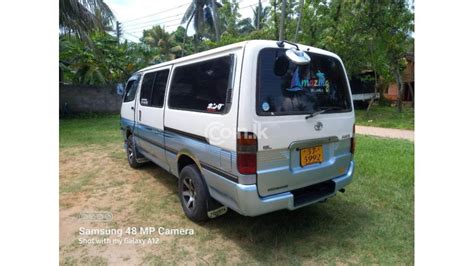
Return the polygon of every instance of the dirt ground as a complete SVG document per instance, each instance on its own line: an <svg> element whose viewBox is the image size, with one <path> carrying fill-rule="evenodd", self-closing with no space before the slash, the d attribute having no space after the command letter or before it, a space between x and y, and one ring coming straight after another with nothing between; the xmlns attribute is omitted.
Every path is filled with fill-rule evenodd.
<svg viewBox="0 0 474 266"><path fill-rule="evenodd" d="M413 248L412 189L399 189L400 186L412 188L411 178L396 179L402 176L410 176L412 170L397 167L388 172L379 173L372 165L372 154L386 148L389 160L411 152L407 143L385 144L386 140L359 138L359 165L357 181L350 185L345 193L329 199L327 203L312 205L292 211L284 210L256 217L244 217L230 210L227 214L202 224L193 223L184 216L177 193L177 179L159 167L150 163L137 170L129 167L122 144L83 144L60 148L60 230L59 249L61 265L146 265L169 264L201 265L218 264L275 264L279 265L296 264L310 265L317 264L379 264L413 264ZM162 235L156 232L149 234L128 235L124 232L130 227L144 228L193 229L193 235ZM123 236L89 236L81 234L81 229L123 229ZM158 239L158 243L84 243L93 240L137 240L144 241ZM92 221L85 218L84 213L112 213L111 221ZM384 184L375 181L384 176Z"/></svg>
<svg viewBox="0 0 474 266"><path fill-rule="evenodd" d="M357 134L368 135L388 138L405 139L414 142L414 131L412 130L395 129L391 128L372 127L366 126L361 126L357 125L356 130Z"/></svg>
<svg viewBox="0 0 474 266"><path fill-rule="evenodd" d="M60 152L60 259L62 265L77 264L108 264L112 265L127 264L131 265L146 264L159 264L164 261L185 264L231 263L240 261L238 252L241 248L231 241L222 241L220 235L210 234L210 230L187 220L182 211L177 193L177 179L160 168L149 163L139 170L134 170L128 166L124 152L119 144L111 146L92 146L65 149ZM159 244L81 244L79 239L100 239L104 236L80 236L79 228L126 228L131 226L142 227L156 227L194 229L194 235L160 235L156 232L150 235L138 235L134 238L159 238ZM112 221L105 222L84 220L81 214L90 212L111 212L113 216ZM200 245L203 240L211 240L219 242L217 252L208 252L214 249L214 244ZM122 235L122 239L134 237ZM203 257L199 254L212 254Z"/></svg>

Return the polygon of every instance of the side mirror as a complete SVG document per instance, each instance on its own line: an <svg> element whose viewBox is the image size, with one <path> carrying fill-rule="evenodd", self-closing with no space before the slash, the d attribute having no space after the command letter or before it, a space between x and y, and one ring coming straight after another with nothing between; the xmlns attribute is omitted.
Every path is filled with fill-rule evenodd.
<svg viewBox="0 0 474 266"><path fill-rule="evenodd" d="M306 65L310 63L311 61L311 59L308 54L303 51L292 48L293 49L290 49L286 50L285 54L287 58L295 64L298 65Z"/></svg>
<svg viewBox="0 0 474 266"><path fill-rule="evenodd" d="M116 85L116 92L118 95L123 96L124 92L124 87L122 83L120 83Z"/></svg>

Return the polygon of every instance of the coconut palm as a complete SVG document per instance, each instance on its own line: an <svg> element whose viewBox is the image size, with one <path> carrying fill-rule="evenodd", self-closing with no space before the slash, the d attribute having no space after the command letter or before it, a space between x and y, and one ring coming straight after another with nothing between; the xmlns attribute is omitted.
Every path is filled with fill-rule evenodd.
<svg viewBox="0 0 474 266"><path fill-rule="evenodd" d="M182 19L181 24L186 23L186 32L187 32L190 22L193 21L195 31L197 36L202 36L207 37L216 41L219 41L220 37L219 24L219 18L217 14L217 8L221 6L216 0L193 0L187 9ZM209 28L212 33L210 34L206 31L206 27Z"/></svg>
<svg viewBox="0 0 474 266"><path fill-rule="evenodd" d="M175 35L169 33L165 31L164 27L155 26L150 29L143 31L143 36L141 39L142 42L149 45L149 46L158 48L159 54L155 56L154 61L157 62L161 62L175 59L177 54L182 50L181 46L177 45L176 42Z"/></svg>
<svg viewBox="0 0 474 266"><path fill-rule="evenodd" d="M238 32L241 34L245 34L249 33L253 31L262 29L264 24L267 20L271 11L271 7L267 6L263 8L260 0L257 7L252 9L254 14L253 19L251 18L247 18L240 20L237 24Z"/></svg>
<svg viewBox="0 0 474 266"><path fill-rule="evenodd" d="M268 18L270 14L271 10L270 6L266 6L264 9L260 0L257 7L252 9L254 14L253 25L256 30L258 30L262 29L262 25Z"/></svg>
<svg viewBox="0 0 474 266"><path fill-rule="evenodd" d="M75 34L81 37L87 37L88 34L98 29L104 31L104 21L112 22L115 18L111 10L103 0L59 0L59 25L62 32ZM100 14L99 18L94 14ZM105 23L106 25L111 23Z"/></svg>

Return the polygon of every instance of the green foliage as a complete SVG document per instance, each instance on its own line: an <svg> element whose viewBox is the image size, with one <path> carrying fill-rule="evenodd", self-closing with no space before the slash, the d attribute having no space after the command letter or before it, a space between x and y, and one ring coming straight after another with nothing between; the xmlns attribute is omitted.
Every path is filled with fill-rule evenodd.
<svg viewBox="0 0 474 266"><path fill-rule="evenodd" d="M171 34L165 31L164 27L155 26L150 29L143 31L143 36L140 40L151 47L157 48L158 53L153 59L153 61L158 62L162 62L172 60L181 54L182 49L176 40L175 34Z"/></svg>
<svg viewBox="0 0 474 266"><path fill-rule="evenodd" d="M303 43L335 52L342 58L350 74L359 73L363 70L368 69L374 70L385 79L393 80L393 70L404 68L404 56L413 41L409 33L413 31L413 14L404 0L363 1L321 0L318 1L306 1L303 11L302 28L302 34L301 39Z"/></svg>
<svg viewBox="0 0 474 266"><path fill-rule="evenodd" d="M125 43L118 45L113 37L96 31L92 33L90 43L83 42L73 37L60 37L60 67L66 82L93 84L113 83L124 80L127 76L142 67L155 63L171 60L178 57L229 44L252 39L278 39L278 28L281 15L281 0L270 0L267 6L262 6L260 1L253 9L254 17L242 18L239 12L239 2L235 0L223 0L215 19L204 14L213 14L214 0L195 0L189 6L182 20L186 27L178 27L176 31L169 33L159 26L144 31L140 44ZM287 40L299 42L334 52L342 58L349 74L356 74L367 69L373 69L384 81L392 81L405 65L404 54L413 48L413 39L410 35L413 30L414 13L404 0L387 0L375 1L314 0L310 1L286 0L285 35ZM187 28L192 21L196 34L190 38L186 36ZM107 19L98 12L96 18L106 23ZM209 12L198 12L205 9ZM218 31L220 36L214 36Z"/></svg>
<svg viewBox="0 0 474 266"><path fill-rule="evenodd" d="M113 21L114 15L106 3L102 0L59 0L59 25L61 30L65 33L81 37L83 39L88 39L88 35L93 32L98 30L103 31L107 30L107 26Z"/></svg>
<svg viewBox="0 0 474 266"><path fill-rule="evenodd" d="M119 82L123 82L134 72L144 67L154 63L153 59L158 52L156 48L150 47L143 44L126 43L118 44L115 38L103 32L97 31L89 35L90 43L73 36L66 35L60 36L60 70L63 75L63 82L78 84L88 84L95 85L114 84Z"/></svg>
<svg viewBox="0 0 474 266"><path fill-rule="evenodd" d="M219 9L219 15L221 23L222 29L223 34L229 35L233 37L237 36L239 31L239 27L238 23L241 16L239 12L239 3L235 0L223 0L222 3L223 6Z"/></svg>

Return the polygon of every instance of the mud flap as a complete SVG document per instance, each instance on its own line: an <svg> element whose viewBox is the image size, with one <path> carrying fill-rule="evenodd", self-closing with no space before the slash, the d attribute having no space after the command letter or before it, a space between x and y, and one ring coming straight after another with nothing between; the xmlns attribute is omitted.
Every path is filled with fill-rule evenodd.
<svg viewBox="0 0 474 266"><path fill-rule="evenodd" d="M145 163L150 161L139 152L135 142L135 137L134 137L132 138L134 143L133 144L134 151L136 158L137 162L140 163ZM125 146L127 145L126 143Z"/></svg>
<svg viewBox="0 0 474 266"><path fill-rule="evenodd" d="M208 217L212 219L225 214L228 210L228 208L215 200L212 198L211 197L208 201L208 211L207 213Z"/></svg>

